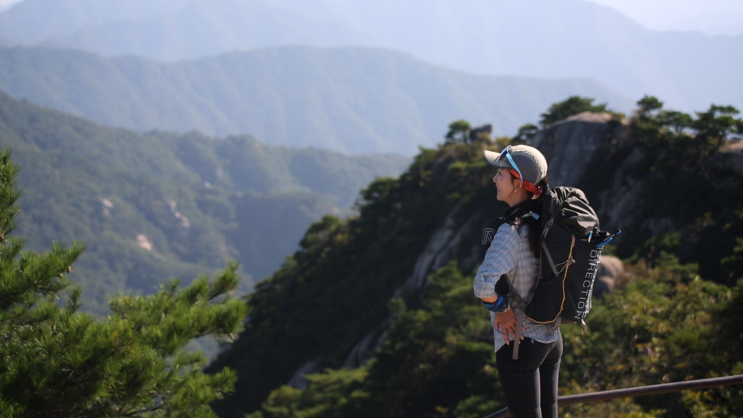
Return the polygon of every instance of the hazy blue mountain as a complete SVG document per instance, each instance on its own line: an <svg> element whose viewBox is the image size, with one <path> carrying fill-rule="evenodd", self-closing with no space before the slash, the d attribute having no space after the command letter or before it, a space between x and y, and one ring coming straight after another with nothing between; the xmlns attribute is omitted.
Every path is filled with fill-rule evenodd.
<svg viewBox="0 0 743 418"><path fill-rule="evenodd" d="M175 12L192 0L129 0L125 1L111 0L25 0L0 14L0 36L6 36L21 42L31 43L40 41L49 37L70 34L84 27L120 21L137 21Z"/></svg>
<svg viewBox="0 0 743 418"><path fill-rule="evenodd" d="M118 12L122 19L85 23L83 18L71 18L89 10L103 9L96 0L65 0L66 7L56 0L26 0L69 17L64 22L75 22L75 30L51 32L50 15L30 6L0 14L0 34L15 39L29 39L25 31L43 26L47 44L84 49L108 55L134 54L160 60L188 59L240 49L295 44L318 46L361 45L388 48L405 52L430 63L479 74L558 78L590 77L629 97L640 97L648 93L663 98L673 107L689 111L706 108L710 102L743 106L743 89L737 73L743 65L743 36L708 36L698 33L662 32L648 30L614 9L579 0L513 2L505 0L415 0L405 1L381 0L373 2L358 0L190 0L187 7L157 14L150 5L150 13ZM142 0L124 3L144 4Z"/></svg>
<svg viewBox="0 0 743 418"><path fill-rule="evenodd" d="M514 77L479 76L433 66L399 52L367 48L322 49L305 47L283 47L232 53L180 63L160 63L134 57L106 58L83 52L37 48L0 48L0 88L14 96L85 117L104 124L144 130L163 129L181 132L196 129L209 134L223 135L248 132L270 145L314 146L352 153L393 153L413 155L421 145L430 147L442 140L449 122L464 118L476 124L492 123L495 134L513 135L525 121L536 122L541 112L551 104L576 94L592 97L618 110L630 108L633 102L591 79L546 80Z"/></svg>
<svg viewBox="0 0 743 418"><path fill-rule="evenodd" d="M149 293L170 277L180 277L185 281L223 267L228 259L240 260L247 290L253 278L259 279L271 274L288 254L296 249L300 238L310 223L327 213L346 214L362 188L377 176L398 175L411 160L398 156L349 156L329 151L266 146L247 135L216 139L193 133L184 135L162 132L139 134L130 130L107 128L85 120L14 99L0 92L0 147L12 147L14 161L20 165L19 185L23 190L18 235L26 237L29 249L47 251L53 239L68 243L77 240L88 245L73 276L84 285L84 300L89 309L99 312L105 305L104 295L132 291Z"/></svg>
<svg viewBox="0 0 743 418"><path fill-rule="evenodd" d="M84 27L70 35L53 37L43 42L47 46L73 47L106 55L134 54L160 60L190 59L235 50L245 50L263 47L286 45L343 46L372 43L372 36L361 32L338 21L328 21L321 18L309 18L289 10L256 0L236 2L232 0L201 0L192 2L177 12L139 21L119 21L101 25Z"/></svg>

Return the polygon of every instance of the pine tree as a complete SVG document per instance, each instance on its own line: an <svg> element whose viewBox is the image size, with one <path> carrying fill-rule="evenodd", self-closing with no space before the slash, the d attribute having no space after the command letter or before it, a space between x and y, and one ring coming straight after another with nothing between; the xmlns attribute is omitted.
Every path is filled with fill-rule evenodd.
<svg viewBox="0 0 743 418"><path fill-rule="evenodd" d="M605 103L596 105L593 104L594 99L580 96L571 96L563 102L561 102L551 105L547 112L542 114L541 115L540 125L546 127L551 124L586 111L599 113L608 111Z"/></svg>
<svg viewBox="0 0 743 418"><path fill-rule="evenodd" d="M0 150L0 409L2 416L23 417L133 417L137 416L210 417L216 416L207 404L232 389L236 379L234 373L226 369L211 375L200 372L206 361L202 353L185 350L184 345L194 338L209 335L227 339L240 329L248 310L244 303L228 295L238 285L237 264L231 263L212 280L202 275L189 286L182 288L174 278L151 296L121 296L109 299L110 315L99 319L78 311L81 288L72 284L68 277L77 259L85 248L77 242L67 246L54 242L48 253L23 252L24 240L11 235L19 208L16 204L21 194L16 187L17 166L11 162L11 150Z"/></svg>

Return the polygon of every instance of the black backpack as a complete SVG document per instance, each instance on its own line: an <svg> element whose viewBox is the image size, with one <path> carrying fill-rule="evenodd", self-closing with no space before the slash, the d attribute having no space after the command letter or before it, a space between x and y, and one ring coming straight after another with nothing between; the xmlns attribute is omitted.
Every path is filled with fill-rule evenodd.
<svg viewBox="0 0 743 418"><path fill-rule="evenodd" d="M524 300L510 293L510 281L506 275L502 276L507 280L499 280L496 285L496 292L506 295L512 305L522 307L525 316L535 322L546 324L580 323L585 333L585 318L591 308L591 296L603 246L622 231L619 230L613 234L600 230L598 217L581 190L567 187L558 187L553 189L548 189L543 198L543 205L539 217L542 230L542 248L539 264L538 280ZM482 243L485 250L489 247L498 228L505 222L504 218L490 220L484 229ZM521 328L524 316L518 314L513 352L513 358L518 359Z"/></svg>
<svg viewBox="0 0 743 418"><path fill-rule="evenodd" d="M601 255L602 247L621 231L611 234L600 230L599 219L580 189L566 187L558 187L545 192L541 219L542 231L542 250L539 269L539 279L529 298L524 312L528 318L537 323L579 323L585 328L584 320L591 308L591 297Z"/></svg>

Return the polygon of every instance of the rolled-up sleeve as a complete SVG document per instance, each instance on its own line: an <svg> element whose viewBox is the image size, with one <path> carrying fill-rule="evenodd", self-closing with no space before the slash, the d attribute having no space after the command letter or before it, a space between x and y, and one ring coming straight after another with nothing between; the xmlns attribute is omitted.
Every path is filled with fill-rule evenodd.
<svg viewBox="0 0 743 418"><path fill-rule="evenodd" d="M500 226L485 256L485 258L476 275L474 282L474 293L477 298L484 298L493 296L495 292L495 285L503 274L508 274L513 271L516 265L516 258L515 251L518 245L519 236L515 228L507 223Z"/></svg>

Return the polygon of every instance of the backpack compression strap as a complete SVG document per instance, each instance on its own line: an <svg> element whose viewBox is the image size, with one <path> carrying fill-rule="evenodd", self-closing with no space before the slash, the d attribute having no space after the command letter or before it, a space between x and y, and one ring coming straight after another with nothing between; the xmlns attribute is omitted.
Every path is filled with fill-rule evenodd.
<svg viewBox="0 0 743 418"><path fill-rule="evenodd" d="M548 221L543 230L541 236L541 240L542 254L545 255L555 277L559 276L569 265L574 263L576 261L569 257L566 261L565 261L556 265L545 243L545 239L549 230L553 224L554 218ZM542 264L540 259L539 269L539 273L538 277L541 279L543 278L542 273ZM571 247L575 244L575 236L573 236L573 241Z"/></svg>

